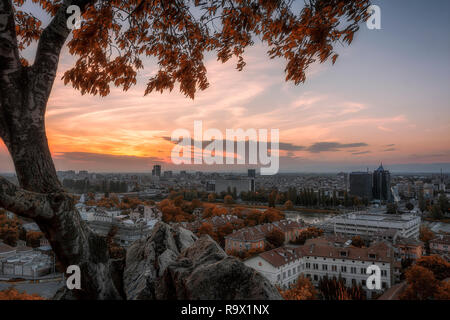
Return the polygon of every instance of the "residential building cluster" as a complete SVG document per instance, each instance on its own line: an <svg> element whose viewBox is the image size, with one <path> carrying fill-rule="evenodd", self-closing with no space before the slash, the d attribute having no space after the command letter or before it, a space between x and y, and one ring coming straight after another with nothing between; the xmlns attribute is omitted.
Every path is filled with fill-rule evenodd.
<svg viewBox="0 0 450 320"><path fill-rule="evenodd" d="M301 231L305 230L307 227L305 223L301 221L283 220L274 222L240 229L226 236L225 237L225 251L244 251L252 249L257 249L264 250L266 246L266 237L275 229L283 232L285 244L292 240L293 241L299 237Z"/></svg>

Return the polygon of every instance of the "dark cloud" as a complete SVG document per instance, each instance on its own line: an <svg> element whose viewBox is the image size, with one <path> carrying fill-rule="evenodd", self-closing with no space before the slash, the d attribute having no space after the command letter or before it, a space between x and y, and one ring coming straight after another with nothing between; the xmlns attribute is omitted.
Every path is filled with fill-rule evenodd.
<svg viewBox="0 0 450 320"><path fill-rule="evenodd" d="M279 144L279 148L280 150L289 151L300 151L305 149L305 147L304 146L296 145L289 143L280 142Z"/></svg>
<svg viewBox="0 0 450 320"><path fill-rule="evenodd" d="M394 144L387 144L389 145L385 145L385 147L392 147L396 145Z"/></svg>
<svg viewBox="0 0 450 320"><path fill-rule="evenodd" d="M333 152L340 151L343 149L365 147L369 145L363 142L357 143L344 144L336 142L319 142L315 143L308 147L303 146L285 142L279 142L279 150L282 151L292 152L297 151L308 151L312 153L329 152ZM203 149L213 141L202 141ZM172 142L170 137L165 136L160 138L164 140ZM249 141L246 139L245 147L247 151L249 146ZM224 151L226 147L226 140L222 140ZM194 139L191 139L191 144L194 144ZM235 140L235 146L237 143Z"/></svg>
<svg viewBox="0 0 450 320"><path fill-rule="evenodd" d="M317 142L307 148L306 150L312 153L328 152L332 152L341 151L342 149L353 148L365 147L369 145L367 144L362 142L358 143L342 144L343 143L333 142Z"/></svg>
<svg viewBox="0 0 450 320"><path fill-rule="evenodd" d="M360 152L354 152L351 154L356 155L361 155L370 153L370 151L362 151Z"/></svg>
<svg viewBox="0 0 450 320"><path fill-rule="evenodd" d="M385 149L384 152L389 152L394 151L397 149L395 148L387 148L389 149Z"/></svg>
<svg viewBox="0 0 450 320"><path fill-rule="evenodd" d="M305 150L304 146L297 145L290 143L283 142L279 142L279 150L284 151L298 151ZM203 140L205 141L202 141L203 148L204 148L212 142L212 140L208 141ZM160 137L164 140L172 142L171 137L163 136L165 137ZM227 140L222 140L224 148L225 149L226 144ZM245 142L246 146L246 150L248 147L249 142L247 139ZM191 138L191 144L194 144L195 140ZM238 142L234 141L235 145L236 144ZM270 148L270 143L269 146Z"/></svg>

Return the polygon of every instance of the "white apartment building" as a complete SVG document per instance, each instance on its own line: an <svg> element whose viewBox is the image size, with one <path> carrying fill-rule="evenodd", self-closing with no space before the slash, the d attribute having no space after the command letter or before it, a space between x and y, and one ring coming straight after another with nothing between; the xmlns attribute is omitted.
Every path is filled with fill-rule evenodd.
<svg viewBox="0 0 450 320"><path fill-rule="evenodd" d="M258 271L264 276L273 284L282 288L286 288L295 283L300 275L308 277L314 285L318 285L319 281L326 276L329 278L337 278L341 277L346 285L350 287L354 284L361 285L366 289L366 281L369 275L366 274L366 270L369 266L374 264L380 267L381 273L381 280L382 290L388 289L395 283L395 279L398 274L400 265L395 259L393 249L385 243L380 242L368 248L344 247L337 247L324 238L308 240L303 246L297 247L283 247L262 253L255 257L249 259L244 262L246 265Z"/></svg>
<svg viewBox="0 0 450 320"><path fill-rule="evenodd" d="M384 232L390 229L398 231L399 236L406 238L418 238L421 220L420 216L409 214L397 215L361 212L355 212L344 215L341 215L333 219L334 230L335 234L342 234L350 237L358 235L364 238L370 238L376 235Z"/></svg>
<svg viewBox="0 0 450 320"><path fill-rule="evenodd" d="M47 255L24 246L12 247L0 242L0 277L4 276L9 277L39 277L50 273L52 269L53 263L51 257Z"/></svg>

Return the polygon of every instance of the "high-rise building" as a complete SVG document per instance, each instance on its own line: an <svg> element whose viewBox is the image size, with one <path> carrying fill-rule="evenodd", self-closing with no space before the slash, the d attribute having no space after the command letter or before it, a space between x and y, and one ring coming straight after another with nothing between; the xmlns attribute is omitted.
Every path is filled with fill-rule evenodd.
<svg viewBox="0 0 450 320"><path fill-rule="evenodd" d="M391 197L391 190L390 175L389 171L384 169L382 164L381 163L380 167L373 172L373 195L374 199L388 201L390 201Z"/></svg>
<svg viewBox="0 0 450 320"><path fill-rule="evenodd" d="M371 173L367 172L353 172L349 174L350 193L351 195L370 200L372 199L373 185L373 178Z"/></svg>
<svg viewBox="0 0 450 320"><path fill-rule="evenodd" d="M250 182L250 191L255 192L255 183L256 173L256 169L248 169L248 175Z"/></svg>
<svg viewBox="0 0 450 320"><path fill-rule="evenodd" d="M153 176L157 176L160 177L161 175L161 165L154 165L153 167L152 174Z"/></svg>
<svg viewBox="0 0 450 320"><path fill-rule="evenodd" d="M172 178L173 174L172 171L164 171L163 175L165 179L166 178Z"/></svg>

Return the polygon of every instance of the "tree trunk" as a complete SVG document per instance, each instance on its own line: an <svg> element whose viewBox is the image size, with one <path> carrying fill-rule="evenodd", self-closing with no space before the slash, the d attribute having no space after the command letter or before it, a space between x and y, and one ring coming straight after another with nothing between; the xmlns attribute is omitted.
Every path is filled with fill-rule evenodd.
<svg viewBox="0 0 450 320"><path fill-rule="evenodd" d="M38 225L49 241L54 252L65 269L70 265L78 265L81 270L81 290L73 290L67 296L82 299L123 299L124 295L121 288L122 274L120 263L110 259L106 238L93 233L82 219L76 209L73 197L64 191L57 175L48 145L45 129L45 115L46 107L56 74L60 51L69 32L65 26L65 8L72 2L67 0L41 36L34 65L30 67L23 67L20 63L15 35L12 5L10 0L0 2L0 16L4 19L0 25L5 26L0 32L0 135L12 156L20 188L0 177L0 206L21 216L33 219Z"/></svg>
<svg viewBox="0 0 450 320"><path fill-rule="evenodd" d="M44 195L47 199L45 210L51 211L41 215L34 212L21 212L12 207L4 206L19 215L33 218L49 241L58 259L65 269L70 265L78 265L81 270L81 290L73 290L73 297L84 299L115 299L124 297L120 291L121 283L113 283L113 279L117 279L115 265L109 258L108 247L105 238L97 235L90 230L80 216L75 207L75 202L72 196L65 193L58 179L48 146L43 115L32 111L39 109L35 102L35 96L36 84L28 68L24 68L20 77L20 84L14 85L10 82L10 94L1 89L2 97L8 96L12 112L7 112L3 114L7 120L5 123L8 134L5 143L12 157L20 186L25 190Z"/></svg>

